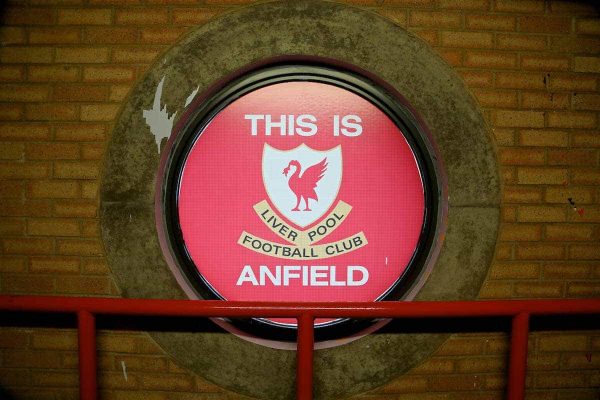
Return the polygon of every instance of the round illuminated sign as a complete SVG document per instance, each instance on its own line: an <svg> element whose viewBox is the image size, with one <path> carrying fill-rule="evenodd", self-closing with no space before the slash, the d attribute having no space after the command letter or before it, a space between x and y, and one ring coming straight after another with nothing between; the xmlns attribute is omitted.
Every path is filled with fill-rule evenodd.
<svg viewBox="0 0 600 400"><path fill-rule="evenodd" d="M331 302L392 300L410 298L419 286L432 244L438 212L438 193L435 167L422 128L401 101L370 80L352 73L322 67L294 65L268 68L249 74L194 102L170 142L164 162L165 177L160 189L161 223L169 252L186 283L199 298L242 301ZM237 329L259 337L281 340L294 340L295 320L262 318L249 321L230 321ZM317 340L336 338L364 329L370 322L322 319L315 322Z"/></svg>

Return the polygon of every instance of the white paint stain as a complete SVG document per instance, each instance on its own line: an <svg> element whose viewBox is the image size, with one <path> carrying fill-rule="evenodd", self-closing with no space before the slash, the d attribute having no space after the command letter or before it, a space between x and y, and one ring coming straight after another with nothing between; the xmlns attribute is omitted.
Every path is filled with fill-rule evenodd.
<svg viewBox="0 0 600 400"><path fill-rule="evenodd" d="M385 264L387 267L388 263L388 258L386 255L385 260Z"/></svg>
<svg viewBox="0 0 600 400"><path fill-rule="evenodd" d="M184 103L184 108L188 106L192 101L198 92L199 90L199 86L197 86L197 88L193 91L190 94L187 98L185 104Z"/></svg>
<svg viewBox="0 0 600 400"><path fill-rule="evenodd" d="M121 361L121 363L123 374L125 381L128 381L128 377L125 363L124 361Z"/></svg>
<svg viewBox="0 0 600 400"><path fill-rule="evenodd" d="M143 115L153 135L154 135L158 153L160 154L160 146L163 139L168 139L171 134L175 117L178 113L168 114L166 103L162 108L161 105L161 100L165 76L163 76L156 89L152 108L147 110L143 110ZM199 90L199 86L197 86L195 90L192 91L186 99L184 107L187 107L193 100Z"/></svg>
<svg viewBox="0 0 600 400"><path fill-rule="evenodd" d="M152 109L147 110L143 110L143 115L151 131L155 138L158 153L160 154L160 145L164 137L168 139L171 133L174 119L177 113L170 115L165 106L161 108L161 101L163 85L165 80L164 76L158 85L156 90Z"/></svg>

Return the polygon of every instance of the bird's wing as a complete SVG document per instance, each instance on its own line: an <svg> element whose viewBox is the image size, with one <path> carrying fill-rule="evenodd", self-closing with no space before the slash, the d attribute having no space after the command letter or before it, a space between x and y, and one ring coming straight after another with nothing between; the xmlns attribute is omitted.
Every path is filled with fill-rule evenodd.
<svg viewBox="0 0 600 400"><path fill-rule="evenodd" d="M311 189L314 189L319 181L324 175L326 171L327 167L327 158L324 158L323 160L307 168L302 175L301 178Z"/></svg>

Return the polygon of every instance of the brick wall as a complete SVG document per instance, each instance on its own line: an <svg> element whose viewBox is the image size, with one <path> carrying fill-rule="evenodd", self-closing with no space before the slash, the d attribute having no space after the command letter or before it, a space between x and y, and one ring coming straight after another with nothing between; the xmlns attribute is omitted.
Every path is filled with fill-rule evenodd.
<svg viewBox="0 0 600 400"><path fill-rule="evenodd" d="M485 0L356 0L351 2L386 16L425 40L460 74L482 108L494 136L503 179L502 222L495 260L479 297L488 299L600 297L600 136L599 123L600 99L600 8L591 1ZM11 0L3 2L0 34L0 293L119 296L105 261L98 220L98 192L104 152L116 116L129 90L160 54L193 27L225 11L251 2L228 0ZM457 334L412 372L358 399L501 399L508 338L502 334ZM100 386L105 399L240 399L181 368L143 333L101 333L99 340ZM77 398L76 335L71 331L1 328L0 333L0 386L20 399ZM600 332L542 332L531 335L528 399L597 399L600 394ZM122 361L127 366L127 381L122 370Z"/></svg>

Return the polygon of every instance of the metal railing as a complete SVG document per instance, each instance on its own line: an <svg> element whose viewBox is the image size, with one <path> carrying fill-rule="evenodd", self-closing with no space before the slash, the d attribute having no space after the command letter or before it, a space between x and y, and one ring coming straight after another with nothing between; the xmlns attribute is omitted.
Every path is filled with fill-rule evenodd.
<svg viewBox="0 0 600 400"><path fill-rule="evenodd" d="M78 327L80 399L93 400L97 398L96 316L208 317L238 317L294 318L298 320L296 386L297 400L311 400L313 395L314 319L319 318L432 318L436 319L467 318L512 317L512 323L508 373L507 400L524 400L529 322L532 316L600 314L600 299L582 300L516 300L494 301L410 302L314 303L277 303L138 299L71 297L21 296L0 296L0 310L21 313L65 313L77 315Z"/></svg>

